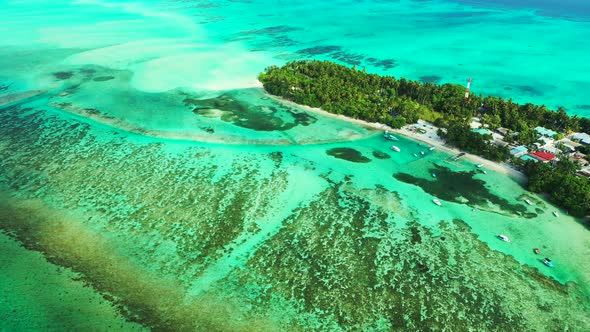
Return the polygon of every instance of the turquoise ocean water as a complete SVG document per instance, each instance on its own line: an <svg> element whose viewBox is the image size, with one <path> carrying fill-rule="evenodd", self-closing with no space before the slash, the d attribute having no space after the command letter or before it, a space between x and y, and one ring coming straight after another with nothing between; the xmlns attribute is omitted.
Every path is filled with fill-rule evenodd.
<svg viewBox="0 0 590 332"><path fill-rule="evenodd" d="M590 116L589 81L590 10L585 3L574 1L527 3L500 1L134 1L4 1L0 9L0 225L3 252L11 253L1 257L0 330L135 330L143 328L182 330L438 330L581 330L590 325L590 271L586 262L590 249L590 231L564 211L553 217L556 208L539 196L527 194L513 179L490 170L484 175L467 160L452 161L447 154L402 137L397 154L376 130L296 107L265 95L255 77L264 67L295 59L329 59L377 73L430 81L462 83L473 77L472 91L565 108L571 114ZM557 264L555 269L546 268L532 250L537 247ZM513 242L500 242L495 235L507 234ZM432 203L434 197L442 200L442 208ZM534 202L533 207L522 203L526 197Z"/></svg>

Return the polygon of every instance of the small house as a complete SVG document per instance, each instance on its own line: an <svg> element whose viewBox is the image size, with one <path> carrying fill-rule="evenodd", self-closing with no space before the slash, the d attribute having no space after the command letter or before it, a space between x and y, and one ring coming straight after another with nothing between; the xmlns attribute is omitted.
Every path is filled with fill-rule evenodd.
<svg viewBox="0 0 590 332"><path fill-rule="evenodd" d="M554 160L556 157L556 155L552 153L548 152L540 151L539 151L528 154L532 157L542 162L548 162Z"/></svg>
<svg viewBox="0 0 590 332"><path fill-rule="evenodd" d="M537 127L533 129L539 134L539 135L552 138L556 135L557 135L557 132L554 131L543 127Z"/></svg>
<svg viewBox="0 0 590 332"><path fill-rule="evenodd" d="M581 144L590 145L590 135L589 135L585 133L576 133L569 137L572 139L572 140L580 142Z"/></svg>
<svg viewBox="0 0 590 332"><path fill-rule="evenodd" d="M510 150L510 154L513 156L518 158L519 157L528 153L528 149L525 146L521 145L522 146L518 146Z"/></svg>
<svg viewBox="0 0 590 332"><path fill-rule="evenodd" d="M562 152L561 151L561 150L556 147L552 145L549 144L544 146L541 149L541 151L550 153L556 155Z"/></svg>

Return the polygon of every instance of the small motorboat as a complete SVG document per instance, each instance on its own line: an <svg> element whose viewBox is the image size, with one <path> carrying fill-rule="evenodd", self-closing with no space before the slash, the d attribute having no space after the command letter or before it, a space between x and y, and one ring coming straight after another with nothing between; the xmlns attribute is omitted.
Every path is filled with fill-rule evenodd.
<svg viewBox="0 0 590 332"><path fill-rule="evenodd" d="M559 215L557 211L553 211L553 215L556 217L559 217Z"/></svg>
<svg viewBox="0 0 590 332"><path fill-rule="evenodd" d="M432 177L435 178L437 177L435 173L432 173Z"/></svg>
<svg viewBox="0 0 590 332"><path fill-rule="evenodd" d="M524 201L529 205L533 205L533 204L530 200L526 199Z"/></svg>
<svg viewBox="0 0 590 332"><path fill-rule="evenodd" d="M437 199L435 199L432 200L434 203L435 204L439 206L442 206L442 203Z"/></svg>
<svg viewBox="0 0 590 332"><path fill-rule="evenodd" d="M383 135L384 138L390 140L394 141L398 141L399 139L393 135L391 134L387 131L385 131L385 133Z"/></svg>
<svg viewBox="0 0 590 332"><path fill-rule="evenodd" d="M511 241L506 235L500 234L496 236L498 237L498 238L506 242L511 242Z"/></svg>
<svg viewBox="0 0 590 332"><path fill-rule="evenodd" d="M482 170L480 171L484 174L487 174L487 171L486 170Z"/></svg>
<svg viewBox="0 0 590 332"><path fill-rule="evenodd" d="M554 265L550 259L549 258L545 258L541 261L547 266L550 267L554 267Z"/></svg>
<svg viewBox="0 0 590 332"><path fill-rule="evenodd" d="M418 156L415 152L413 155L414 157L418 157Z"/></svg>
<svg viewBox="0 0 590 332"><path fill-rule="evenodd" d="M420 154L423 155L426 153L423 151L421 151Z"/></svg>
<svg viewBox="0 0 590 332"><path fill-rule="evenodd" d="M475 165L477 168L479 168L483 167L483 164L479 164Z"/></svg>
<svg viewBox="0 0 590 332"><path fill-rule="evenodd" d="M394 151L399 152L401 151L399 147L395 146L391 146L390 149Z"/></svg>
<svg viewBox="0 0 590 332"><path fill-rule="evenodd" d="M536 254L540 254L540 252L539 248L534 248L535 255Z"/></svg>
<svg viewBox="0 0 590 332"><path fill-rule="evenodd" d="M435 146L433 146L429 148L430 151L435 150Z"/></svg>

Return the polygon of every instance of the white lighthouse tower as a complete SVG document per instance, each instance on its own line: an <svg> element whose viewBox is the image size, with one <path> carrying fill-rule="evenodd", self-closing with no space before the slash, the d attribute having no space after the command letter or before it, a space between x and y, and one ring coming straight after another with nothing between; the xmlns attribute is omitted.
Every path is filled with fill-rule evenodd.
<svg viewBox="0 0 590 332"><path fill-rule="evenodd" d="M469 98L470 90L470 86L472 79L473 78L468 78L466 90L465 95L465 97L463 98L467 99Z"/></svg>

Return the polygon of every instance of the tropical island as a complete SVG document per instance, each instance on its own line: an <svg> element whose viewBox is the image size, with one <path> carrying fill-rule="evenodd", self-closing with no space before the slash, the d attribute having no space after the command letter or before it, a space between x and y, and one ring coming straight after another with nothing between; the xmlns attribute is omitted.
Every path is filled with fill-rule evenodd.
<svg viewBox="0 0 590 332"><path fill-rule="evenodd" d="M438 135L449 145L496 162L508 161L527 175L528 181L526 188L532 192L549 194L549 199L575 217L590 216L590 171L582 168L590 158L590 119L569 116L562 107L552 111L544 105L520 104L499 97L470 93L467 99L464 86L449 83L441 85L373 74L327 61L291 61L282 67L271 66L258 76L266 92L293 102L368 122L377 122L396 129L424 120L438 127ZM545 150L543 144L549 141L551 146ZM479 129L473 130L473 122L478 123ZM532 151L523 158L523 152Z"/></svg>

